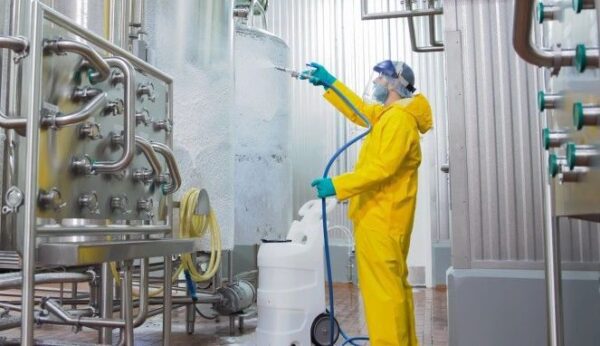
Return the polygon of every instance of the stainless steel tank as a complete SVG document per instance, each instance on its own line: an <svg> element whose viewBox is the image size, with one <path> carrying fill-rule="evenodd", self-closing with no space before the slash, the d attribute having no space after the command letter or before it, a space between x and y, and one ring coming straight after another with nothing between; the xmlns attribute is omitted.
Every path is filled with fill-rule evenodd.
<svg viewBox="0 0 600 346"><path fill-rule="evenodd" d="M185 180L179 195L192 187L202 187L208 190L212 206L216 213L222 231L223 249L233 248L233 157L231 123L232 106L234 97L232 48L233 40L233 29L232 18L233 4L231 0L196 1L192 0L172 1L162 0L153 2L153 6L146 6L145 14L149 52L149 62L171 75L176 86L174 93L174 150Z"/></svg>
<svg viewBox="0 0 600 346"><path fill-rule="evenodd" d="M292 182L290 152L290 79L288 75L275 70L273 66L289 66L289 48L283 40L263 30L237 25L235 31L234 51L235 55L235 111L233 117L234 128L235 176L235 233L236 245L250 245L259 243L261 238L276 239L285 237L292 219Z"/></svg>

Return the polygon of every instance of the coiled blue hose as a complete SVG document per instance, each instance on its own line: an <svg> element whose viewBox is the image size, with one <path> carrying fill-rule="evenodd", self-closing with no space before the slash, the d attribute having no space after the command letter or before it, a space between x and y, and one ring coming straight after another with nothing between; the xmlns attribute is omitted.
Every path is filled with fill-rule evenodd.
<svg viewBox="0 0 600 346"><path fill-rule="evenodd" d="M324 249L328 284L329 306L330 330L330 345L334 345L334 318L335 314L334 305L334 299L332 275L329 244L327 222L326 198L322 198L322 217L324 240ZM344 95L333 85L326 83L326 87L331 88L353 112L363 120L367 127L366 131L351 139L338 149L330 159L326 166L323 174L323 178L327 178L333 164L344 151L371 132L372 126L368 118L357 109L348 98ZM345 340L342 345L349 344L359 346L353 341L368 341L369 337L350 337L345 334L339 325L339 332Z"/></svg>

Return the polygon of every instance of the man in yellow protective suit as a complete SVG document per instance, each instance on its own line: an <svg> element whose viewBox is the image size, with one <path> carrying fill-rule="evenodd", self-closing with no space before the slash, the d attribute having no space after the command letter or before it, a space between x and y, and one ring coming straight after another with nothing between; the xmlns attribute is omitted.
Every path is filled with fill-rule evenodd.
<svg viewBox="0 0 600 346"><path fill-rule="evenodd" d="M415 325L412 289L408 281L407 257L415 213L418 179L418 168L421 162L420 135L432 128L432 113L428 100L421 94L413 95L415 78L412 70L405 62L386 60L375 65L373 77L367 88L364 100L331 75L323 66L315 63L308 64L314 69L302 73L312 84L325 86L326 91L324 97L351 121L361 126L366 125L329 86L335 86L362 113L368 118L372 125L372 132L365 137L354 171L331 178L317 179L311 184L317 189L318 198L334 196L339 200L350 199L349 217L354 225L359 283L365 307L367 323L371 345L375 346L392 345L397 346L418 345Z"/></svg>

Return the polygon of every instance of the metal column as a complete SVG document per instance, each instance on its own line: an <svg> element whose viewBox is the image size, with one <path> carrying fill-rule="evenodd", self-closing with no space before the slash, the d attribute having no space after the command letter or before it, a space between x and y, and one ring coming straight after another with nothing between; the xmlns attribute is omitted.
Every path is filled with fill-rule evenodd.
<svg viewBox="0 0 600 346"><path fill-rule="evenodd" d="M163 345L166 346L170 345L171 328L172 306L171 286L172 284L172 264L170 256L164 256L164 290L163 313Z"/></svg>
<svg viewBox="0 0 600 346"><path fill-rule="evenodd" d="M547 304L548 345L553 346L564 346L563 320L562 299L561 265L560 246L560 237L558 224L558 218L555 213L554 196L554 183L551 179L548 174L544 174L545 191L544 192L545 204L544 208L545 216L544 243L545 257L545 276L546 282ZM548 167L547 156L546 158L546 167Z"/></svg>
<svg viewBox="0 0 600 346"><path fill-rule="evenodd" d="M112 273L110 267L110 263L107 262L102 264L101 271L101 318L108 319L113 317L113 280ZM104 327L99 330L99 343L104 344L112 344L112 328Z"/></svg>

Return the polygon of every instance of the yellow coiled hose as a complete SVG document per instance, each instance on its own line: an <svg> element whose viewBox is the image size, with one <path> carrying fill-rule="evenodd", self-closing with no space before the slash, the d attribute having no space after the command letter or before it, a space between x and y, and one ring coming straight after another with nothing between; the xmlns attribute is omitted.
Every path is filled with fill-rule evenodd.
<svg viewBox="0 0 600 346"><path fill-rule="evenodd" d="M181 264L171 278L175 282L183 270L188 270L193 281L202 282L210 280L217 272L220 267L222 247L220 229L213 209L211 209L207 215L196 215L195 212L197 206L200 190L196 188L192 188L185 193L180 203L179 224L179 238L198 238L204 236L209 229L211 236L211 253L208 265L204 273L198 272L191 253L181 254ZM115 262L111 262L111 270L116 283L121 285L121 279ZM151 290L148 296L155 296L159 295L164 291L164 287L155 290ZM140 293L133 291L134 295L138 296Z"/></svg>

